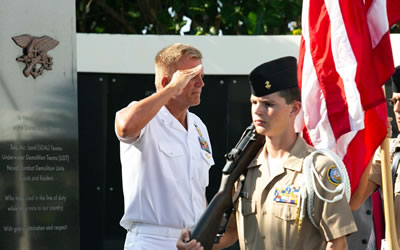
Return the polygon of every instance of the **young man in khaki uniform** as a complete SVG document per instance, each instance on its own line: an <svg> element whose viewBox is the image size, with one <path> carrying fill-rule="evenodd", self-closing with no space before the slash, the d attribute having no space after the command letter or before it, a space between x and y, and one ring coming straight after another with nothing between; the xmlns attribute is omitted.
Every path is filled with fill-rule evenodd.
<svg viewBox="0 0 400 250"><path fill-rule="evenodd" d="M232 244L238 239L241 249L259 250L264 249L279 249L308 250L325 248L329 249L348 249L345 236L357 230L353 218L351 210L344 195L331 202L338 193L329 193L321 187L320 183L315 179L315 195L317 191L325 201L315 196L310 200L304 199L304 193L308 181L312 181L310 176L305 174L305 170L315 168L317 177L327 189L333 190L339 187L342 179L339 169L330 158L322 154L316 154L306 159L315 149L307 144L295 131L294 126L295 119L301 108L300 93L297 82L296 71L297 65L295 57L284 57L258 66L250 73L251 101L252 106L251 110L253 122L258 134L265 135L266 142L256 158L249 165L246 177L236 209L236 216L232 216L225 234L221 239L219 244L215 244L213 249L221 249ZM201 249L200 244L194 240L189 241L189 231L184 229L177 243L178 249ZM306 208L313 203L313 208ZM314 164L311 168L309 163Z"/></svg>
<svg viewBox="0 0 400 250"><path fill-rule="evenodd" d="M392 173L394 180L394 205L396 225L397 238L400 245L400 170L399 166L400 160L400 134L395 138L390 138L390 154L392 166ZM371 169L366 193L361 201L363 201L375 191L382 185L381 166L381 157L379 151L379 149L374 158ZM398 129L400 129L400 66L397 66L395 72L392 77L392 97L389 101L389 105L393 106L393 111L395 115L395 118ZM387 136L390 137L391 135L391 127L389 127ZM354 207L357 208L360 204L359 204Z"/></svg>

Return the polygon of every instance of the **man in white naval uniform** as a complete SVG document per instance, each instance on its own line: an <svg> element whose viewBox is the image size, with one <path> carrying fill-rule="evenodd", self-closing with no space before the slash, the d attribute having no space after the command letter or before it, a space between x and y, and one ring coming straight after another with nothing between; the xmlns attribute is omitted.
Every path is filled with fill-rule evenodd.
<svg viewBox="0 0 400 250"><path fill-rule="evenodd" d="M125 212L120 223L128 232L125 242L125 250L147 249L151 250L176 249L175 245L182 229L193 227L206 207L205 189L208 184L208 170L214 163L207 129L199 117L188 111L189 107L200 104L200 95L204 85L203 78L202 56L199 50L191 46L180 44L173 44L161 50L155 57L155 83L157 92L150 96L137 102L133 102L123 109L117 112L115 122L115 129L120 145Z"/></svg>

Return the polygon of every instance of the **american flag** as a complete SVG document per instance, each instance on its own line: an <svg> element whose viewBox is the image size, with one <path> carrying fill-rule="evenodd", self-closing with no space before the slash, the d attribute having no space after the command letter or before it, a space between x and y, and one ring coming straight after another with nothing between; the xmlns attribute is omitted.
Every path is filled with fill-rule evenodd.
<svg viewBox="0 0 400 250"><path fill-rule="evenodd" d="M394 66L389 33L389 25L400 19L400 0L325 0L304 0L302 16L302 34L300 46L298 72L299 85L302 93L303 115L296 125L303 127L303 136L309 143L317 148L327 148L333 150L343 159L349 175L352 192L358 187L362 175L375 151L386 136L387 111L382 86L394 72Z"/></svg>

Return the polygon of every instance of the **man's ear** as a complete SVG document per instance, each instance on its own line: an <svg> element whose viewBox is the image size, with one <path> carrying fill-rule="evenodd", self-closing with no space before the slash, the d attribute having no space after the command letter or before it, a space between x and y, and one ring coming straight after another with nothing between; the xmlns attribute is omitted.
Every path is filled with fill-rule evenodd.
<svg viewBox="0 0 400 250"><path fill-rule="evenodd" d="M164 88L167 86L170 80L169 77L165 76L163 76L161 80L161 86Z"/></svg>
<svg viewBox="0 0 400 250"><path fill-rule="evenodd" d="M292 109L290 113L293 114L297 115L300 111L301 109L301 102L297 101L295 101L292 106Z"/></svg>

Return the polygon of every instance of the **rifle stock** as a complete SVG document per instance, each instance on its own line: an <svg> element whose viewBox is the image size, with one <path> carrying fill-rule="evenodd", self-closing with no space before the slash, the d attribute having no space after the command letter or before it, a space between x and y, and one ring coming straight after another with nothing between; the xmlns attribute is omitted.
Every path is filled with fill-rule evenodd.
<svg viewBox="0 0 400 250"><path fill-rule="evenodd" d="M191 239L196 239L206 250L211 249L215 241L222 220L225 212L229 213L232 209L234 205L232 199L232 191L234 187L234 183L238 180L242 173L246 171L247 167L257 154L260 148L264 145L265 137L256 133L254 125L252 123L244 132L242 136L234 148L229 153L225 155L226 163L223 169L220 187L218 191L211 201L209 205L202 215L198 222L193 229L191 233Z"/></svg>

